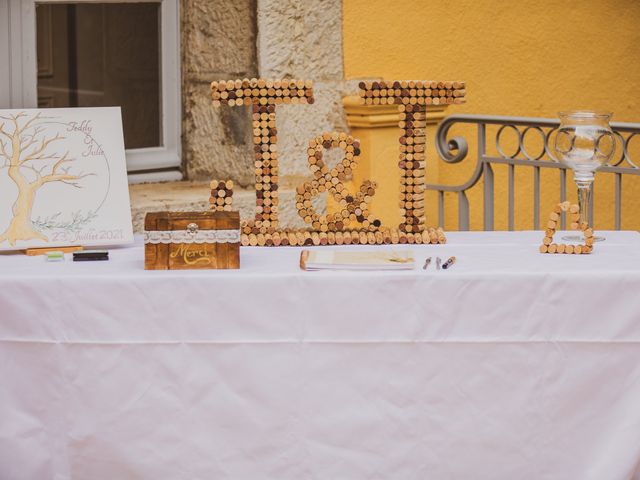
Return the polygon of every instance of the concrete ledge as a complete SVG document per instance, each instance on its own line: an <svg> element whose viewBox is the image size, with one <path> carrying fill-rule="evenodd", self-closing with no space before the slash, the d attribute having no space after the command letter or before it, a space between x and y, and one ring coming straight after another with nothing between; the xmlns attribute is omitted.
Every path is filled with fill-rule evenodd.
<svg viewBox="0 0 640 480"><path fill-rule="evenodd" d="M147 212L151 212L168 210L173 211L201 211L210 209L209 199L210 195L209 182L194 182L182 181L176 182L138 184L129 186L134 233L140 233L144 231L144 218ZM301 227L306 226L297 214L295 207L295 190L291 188L279 189L280 206L279 215L281 227ZM255 191L251 189L234 189L234 209L238 209L243 220L253 218L255 202Z"/></svg>

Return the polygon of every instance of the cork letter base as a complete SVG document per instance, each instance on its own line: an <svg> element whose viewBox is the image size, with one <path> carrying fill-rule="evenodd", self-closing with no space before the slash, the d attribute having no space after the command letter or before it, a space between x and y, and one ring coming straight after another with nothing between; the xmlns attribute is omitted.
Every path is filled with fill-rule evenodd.
<svg viewBox="0 0 640 480"><path fill-rule="evenodd" d="M554 211L550 214L542 244L539 249L540 253L588 254L592 252L594 240L593 235L593 230L589 227L588 223L579 223L580 214L578 205L567 202L562 202L555 207ZM557 244L553 242L553 238L556 232L557 223L562 212L569 212L571 222L570 229L575 230L580 229L584 235L585 243L577 245Z"/></svg>
<svg viewBox="0 0 640 480"><path fill-rule="evenodd" d="M231 211L233 207L233 188L234 184L232 180L223 181L214 179L210 182L211 192L211 196L209 200L211 210L218 211Z"/></svg>

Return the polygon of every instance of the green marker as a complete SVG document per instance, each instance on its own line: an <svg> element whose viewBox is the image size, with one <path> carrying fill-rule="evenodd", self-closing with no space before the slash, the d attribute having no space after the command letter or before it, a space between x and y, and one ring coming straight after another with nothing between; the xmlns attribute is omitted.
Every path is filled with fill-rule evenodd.
<svg viewBox="0 0 640 480"><path fill-rule="evenodd" d="M47 253L47 261L52 262L57 262L64 261L64 253L61 251L52 251Z"/></svg>

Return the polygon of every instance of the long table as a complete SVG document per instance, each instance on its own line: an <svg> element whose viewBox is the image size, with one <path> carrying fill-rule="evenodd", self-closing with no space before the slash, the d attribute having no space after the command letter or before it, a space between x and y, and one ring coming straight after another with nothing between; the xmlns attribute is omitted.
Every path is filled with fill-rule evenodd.
<svg viewBox="0 0 640 480"><path fill-rule="evenodd" d="M413 249L420 267L411 272L303 272L298 267L300 248L242 248L240 271L143 271L143 245L111 250L110 262L50 263L39 257L0 256L0 479L155 479L347 480L372 479L546 479L640 480L640 234L633 232L601 232L608 238L590 255L543 255L538 252L541 232L451 232L446 245L393 247ZM434 261L454 254L458 259L452 269L436 271ZM420 268L427 255L435 259L426 271Z"/></svg>

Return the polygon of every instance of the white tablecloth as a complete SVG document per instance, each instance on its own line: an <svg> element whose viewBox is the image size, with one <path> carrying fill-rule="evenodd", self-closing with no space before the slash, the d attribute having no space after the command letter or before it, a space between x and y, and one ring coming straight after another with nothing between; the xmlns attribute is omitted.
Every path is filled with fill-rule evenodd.
<svg viewBox="0 0 640 480"><path fill-rule="evenodd" d="M303 272L298 269L299 248L242 248L240 271L144 271L142 246L112 250L110 262L46 263L42 257L0 256L0 479L219 480L499 479L640 480L640 234L629 232L605 232L607 239L589 256L539 255L540 232L449 233L446 246L411 246L421 264L426 256L458 257L454 267L446 271L416 269L410 272Z"/></svg>

